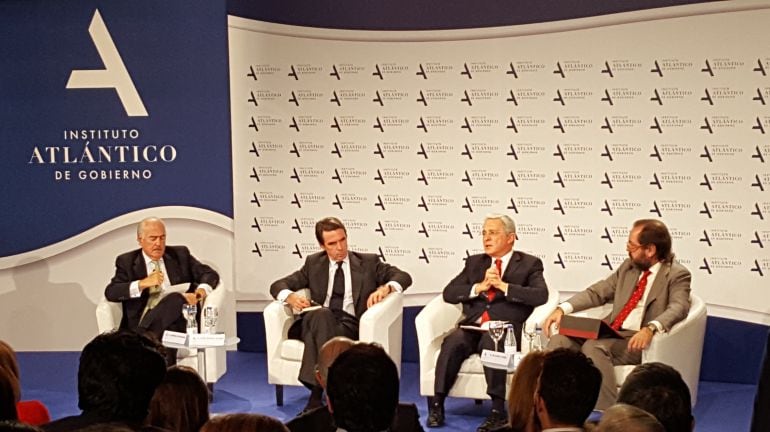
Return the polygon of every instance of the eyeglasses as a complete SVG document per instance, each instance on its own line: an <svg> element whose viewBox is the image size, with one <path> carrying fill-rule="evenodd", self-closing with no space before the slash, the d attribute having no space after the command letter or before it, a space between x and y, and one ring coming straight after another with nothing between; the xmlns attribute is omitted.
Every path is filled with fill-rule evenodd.
<svg viewBox="0 0 770 432"><path fill-rule="evenodd" d="M635 251L643 246L643 245L637 243L633 243L629 241L626 245L627 250L632 252Z"/></svg>

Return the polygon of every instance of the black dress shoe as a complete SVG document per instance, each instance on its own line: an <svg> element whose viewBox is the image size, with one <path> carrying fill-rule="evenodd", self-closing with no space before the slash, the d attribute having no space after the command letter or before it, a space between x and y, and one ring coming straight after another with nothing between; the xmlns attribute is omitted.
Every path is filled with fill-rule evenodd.
<svg viewBox="0 0 770 432"><path fill-rule="evenodd" d="M477 428L476 432L491 432L496 430L506 425L507 423L507 416L503 412L493 409L482 424Z"/></svg>
<svg viewBox="0 0 770 432"><path fill-rule="evenodd" d="M426 423L427 427L433 428L443 426L445 421L444 408L442 405L436 404L431 404L429 408L429 412L428 417Z"/></svg>

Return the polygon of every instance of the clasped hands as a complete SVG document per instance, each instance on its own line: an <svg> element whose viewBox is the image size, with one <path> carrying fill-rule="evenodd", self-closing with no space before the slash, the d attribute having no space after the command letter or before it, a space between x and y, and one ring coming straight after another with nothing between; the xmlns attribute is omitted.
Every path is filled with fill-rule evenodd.
<svg viewBox="0 0 770 432"><path fill-rule="evenodd" d="M507 293L508 285L507 283L503 282L495 266L493 265L485 271L485 279L476 284L474 288L477 295L487 291L492 288L496 288L505 294Z"/></svg>

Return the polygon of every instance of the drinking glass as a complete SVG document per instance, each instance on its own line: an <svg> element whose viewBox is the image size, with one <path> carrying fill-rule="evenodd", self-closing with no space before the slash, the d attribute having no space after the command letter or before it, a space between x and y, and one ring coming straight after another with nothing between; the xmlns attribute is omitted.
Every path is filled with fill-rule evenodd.
<svg viewBox="0 0 770 432"><path fill-rule="evenodd" d="M533 344L535 336L536 335L534 327L530 326L524 325L523 331L524 335L527 339L528 347L528 352L532 352L533 350Z"/></svg>
<svg viewBox="0 0 770 432"><path fill-rule="evenodd" d="M495 351L499 351L499 342L503 336L505 331L505 321L489 321L489 329L490 337L494 340L495 344Z"/></svg>
<svg viewBox="0 0 770 432"><path fill-rule="evenodd" d="M197 333L197 323L196 319L197 309L197 304L184 304L182 312L187 322L187 333Z"/></svg>
<svg viewBox="0 0 770 432"><path fill-rule="evenodd" d="M215 306L205 306L203 310L203 318L205 331L208 333L214 333L218 319L218 308Z"/></svg>

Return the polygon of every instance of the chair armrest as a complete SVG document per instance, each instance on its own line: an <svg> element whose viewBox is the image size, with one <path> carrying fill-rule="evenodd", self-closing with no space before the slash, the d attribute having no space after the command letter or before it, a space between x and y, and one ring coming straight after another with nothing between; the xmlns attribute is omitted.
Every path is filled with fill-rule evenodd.
<svg viewBox="0 0 770 432"><path fill-rule="evenodd" d="M403 293L393 292L385 297L382 301L374 305L362 314L359 323L359 340L369 342L375 342L381 345L386 352L387 351L400 373L402 342L403 320Z"/></svg>
<svg viewBox="0 0 770 432"><path fill-rule="evenodd" d="M415 321L419 350L421 369L424 365L432 367L435 362L434 357L440 346L445 336L454 329L461 318L462 312L461 306L447 303L443 300L443 296L440 294L427 303L416 317Z"/></svg>
<svg viewBox="0 0 770 432"><path fill-rule="evenodd" d="M390 328L396 320L402 319L403 315L403 293L393 292L385 297L382 301L374 305L365 311L360 318L359 327L359 340L367 342L376 342L381 345L387 350L388 340L384 338L387 336L387 332L382 331L383 328Z"/></svg>
<svg viewBox="0 0 770 432"><path fill-rule="evenodd" d="M103 297L97 305L96 312L97 326L99 334L115 330L119 327L122 316L122 310L121 303L108 301Z"/></svg>
<svg viewBox="0 0 770 432"><path fill-rule="evenodd" d="M289 328L294 320L294 317L290 307L279 301L273 301L265 307L263 314L265 324L267 357L269 362L275 356L279 348L281 342L287 338Z"/></svg>
<svg viewBox="0 0 770 432"><path fill-rule="evenodd" d="M557 305L558 305L559 295L558 291L552 288L548 288L548 297L547 302L535 308L525 322L523 326L527 329L533 329L538 325L542 326L547 317L555 310Z"/></svg>

